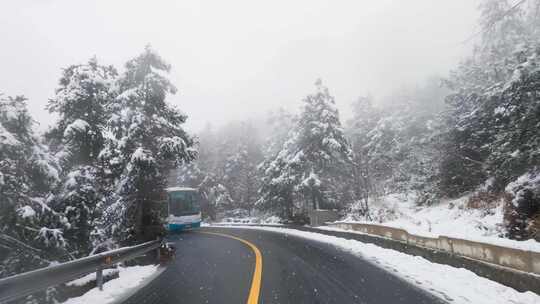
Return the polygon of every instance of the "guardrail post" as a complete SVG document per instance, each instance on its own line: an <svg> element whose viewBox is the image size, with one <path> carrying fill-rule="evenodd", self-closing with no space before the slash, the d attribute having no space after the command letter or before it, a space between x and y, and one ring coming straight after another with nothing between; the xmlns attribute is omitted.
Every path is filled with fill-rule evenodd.
<svg viewBox="0 0 540 304"><path fill-rule="evenodd" d="M103 289L103 268L100 266L97 270L96 274L96 278L97 286L101 292Z"/></svg>

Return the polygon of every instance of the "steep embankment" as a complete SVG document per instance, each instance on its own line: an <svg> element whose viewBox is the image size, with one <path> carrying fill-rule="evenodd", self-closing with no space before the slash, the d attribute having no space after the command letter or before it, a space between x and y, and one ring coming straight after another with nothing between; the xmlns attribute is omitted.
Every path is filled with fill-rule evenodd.
<svg viewBox="0 0 540 304"><path fill-rule="evenodd" d="M368 221L364 218L350 214L342 220L349 222L374 223L406 230L412 234L431 237L436 237L441 235L520 249L540 252L540 242L532 240L522 241L511 240L505 237L503 206L502 201L482 205L481 207L473 207L469 200L469 195L453 200L443 200L438 204L430 206L416 206L414 195L391 194L372 202L370 206L373 216L372 221Z"/></svg>

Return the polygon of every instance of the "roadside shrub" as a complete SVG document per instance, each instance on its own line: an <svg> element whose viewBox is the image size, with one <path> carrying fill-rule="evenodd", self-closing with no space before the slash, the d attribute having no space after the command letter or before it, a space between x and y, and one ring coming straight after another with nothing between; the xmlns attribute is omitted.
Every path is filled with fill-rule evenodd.
<svg viewBox="0 0 540 304"><path fill-rule="evenodd" d="M416 197L415 204L418 206L431 206L439 202L438 197L438 195L434 192L424 191L420 192L420 190L417 194L417 199Z"/></svg>
<svg viewBox="0 0 540 304"><path fill-rule="evenodd" d="M505 206L504 222L507 230L507 236L514 239L523 240L534 238L540 242L540 238L538 232L540 224L540 173L533 172L525 174L521 176L513 182L509 184L505 189L511 199L507 200Z"/></svg>
<svg viewBox="0 0 540 304"><path fill-rule="evenodd" d="M540 213L537 213L529 222L527 229L529 233L531 238L535 239L536 241L540 241Z"/></svg>
<svg viewBox="0 0 540 304"><path fill-rule="evenodd" d="M496 208L500 203L506 201L511 200L511 194L504 192L492 192L483 190L474 193L470 196L465 205L466 208L471 209L481 209L483 210Z"/></svg>

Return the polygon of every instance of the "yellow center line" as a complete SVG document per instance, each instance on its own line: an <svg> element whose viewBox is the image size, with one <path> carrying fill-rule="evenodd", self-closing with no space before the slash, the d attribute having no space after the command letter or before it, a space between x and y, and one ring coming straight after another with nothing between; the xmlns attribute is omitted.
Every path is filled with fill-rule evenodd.
<svg viewBox="0 0 540 304"><path fill-rule="evenodd" d="M219 233L198 231L198 233L202 233L215 235L234 239L239 241L243 243L249 247L255 254L255 267L254 271L250 290L247 302L247 304L257 304L259 297L262 278L262 255L259 249L252 243L246 240L231 235Z"/></svg>

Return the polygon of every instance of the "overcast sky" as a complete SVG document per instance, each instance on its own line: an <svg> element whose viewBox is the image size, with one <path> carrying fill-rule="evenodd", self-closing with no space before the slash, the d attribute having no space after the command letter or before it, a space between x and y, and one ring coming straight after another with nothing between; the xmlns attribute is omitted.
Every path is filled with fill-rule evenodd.
<svg viewBox="0 0 540 304"><path fill-rule="evenodd" d="M73 0L17 0L0 3L0 92L10 95L24 94L28 97L30 110L43 129L53 119L44 108L48 100L53 94L62 68L72 64L83 63L96 54L101 63L122 67L124 62L140 53L149 42L172 66L171 78L180 91L169 99L190 116L188 128L197 131L209 121L217 125L233 119L256 117L270 109L280 106L296 109L305 95L313 91L313 84L319 76L335 96L343 116L347 117L349 106L358 96L368 93L379 96L405 84L414 84L433 74L445 75L472 46L462 43L475 30L477 0L354 0L350 1L330 0L274 0L268 1L246 0L198 0L194 1L164 0L157 1L111 0L78 1Z"/></svg>

